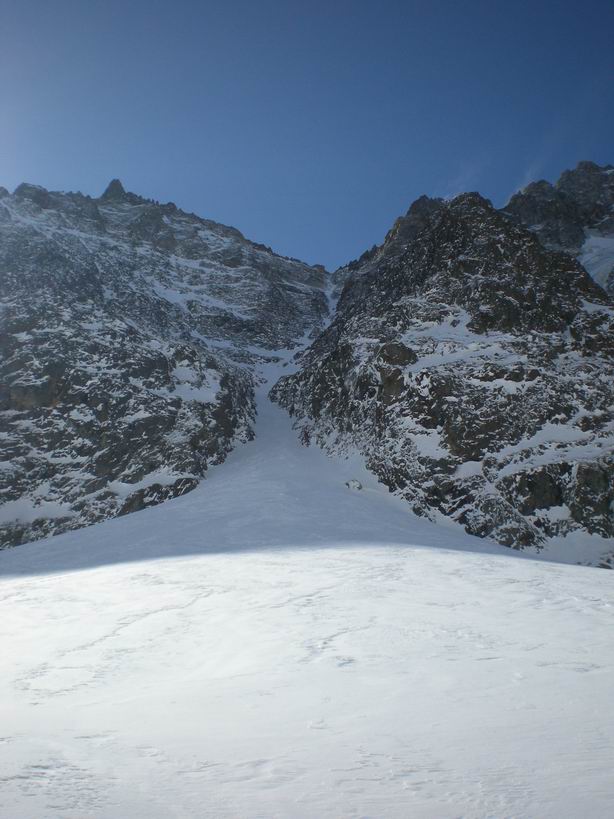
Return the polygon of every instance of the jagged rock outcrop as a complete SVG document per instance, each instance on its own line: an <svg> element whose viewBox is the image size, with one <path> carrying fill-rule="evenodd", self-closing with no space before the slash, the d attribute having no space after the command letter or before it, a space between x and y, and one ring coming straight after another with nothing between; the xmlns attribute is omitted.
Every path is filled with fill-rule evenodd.
<svg viewBox="0 0 614 819"><path fill-rule="evenodd" d="M24 183L11 195L2 189L0 202L0 546L14 544L132 511L191 490L211 466L224 460L230 448L252 436L254 365L267 351L291 346L307 331L320 326L327 311L324 270L281 257L245 239L237 230L183 212L172 204L161 205L125 191L120 181L114 179L100 198L53 192Z"/></svg>
<svg viewBox="0 0 614 819"><path fill-rule="evenodd" d="M600 166L592 162L582 161L575 169L565 171L555 185L543 180L532 183L511 198L503 212L515 221L531 229L548 249L563 250L577 256L594 279L614 296L614 165Z"/></svg>
<svg viewBox="0 0 614 819"><path fill-rule="evenodd" d="M271 396L290 411L303 438L336 453L358 448L381 480L408 500L413 510L434 520L455 520L468 531L517 548L542 546L549 538L577 533L614 537L614 313L609 298L569 253L548 250L534 233L516 225L477 194L465 194L449 202L422 198L397 222L384 243L338 274L347 279L333 322L302 356L298 372L279 381Z"/></svg>
<svg viewBox="0 0 614 819"><path fill-rule="evenodd" d="M461 525L470 532L518 548L540 548L559 537L603 540L603 565L614 565L614 490L614 307L606 291L614 257L613 194L614 168L582 163L553 185L542 181L526 187L500 212L478 194L464 194L450 202L422 197L395 223L383 242L332 275L245 239L239 231L128 192L114 179L100 198L54 192L27 183L0 194L0 548L133 511L190 491L233 447L253 436L254 392L259 364L308 335L314 339L293 375L280 379L271 396L290 411L302 440L336 453L359 449L371 469L418 514ZM338 304L330 325L324 326L336 297Z"/></svg>

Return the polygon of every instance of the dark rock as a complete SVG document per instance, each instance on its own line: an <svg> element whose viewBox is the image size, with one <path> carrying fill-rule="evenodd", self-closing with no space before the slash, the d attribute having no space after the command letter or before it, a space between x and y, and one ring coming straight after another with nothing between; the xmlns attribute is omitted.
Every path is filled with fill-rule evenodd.
<svg viewBox="0 0 614 819"><path fill-rule="evenodd" d="M379 352L379 358L386 364L404 366L415 363L418 359L416 353L400 342L388 342L380 347Z"/></svg>
<svg viewBox="0 0 614 819"><path fill-rule="evenodd" d="M57 508L57 516L15 520L0 527L0 547L75 528L157 503L188 491L205 477L210 465L222 463L232 447L253 437L255 367L263 356L248 352L251 348L274 349L291 346L326 317L325 272L254 247L239 231L127 193L116 179L99 200L76 194L52 193L24 184L11 196L0 198L0 458L8 467L0 472L0 503L21 499L23 507ZM226 260L241 260L241 280Z"/></svg>
<svg viewBox="0 0 614 819"><path fill-rule="evenodd" d="M51 194L44 188L26 183L21 183L15 190L13 196L18 199L27 200L32 202L42 209L46 209L53 206L53 200Z"/></svg>
<svg viewBox="0 0 614 819"><path fill-rule="evenodd" d="M119 510L118 515L120 516L147 508L158 504L171 498L178 497L191 491L198 485L198 480L194 478L182 478L169 485L162 485L158 483L153 484L147 488L139 489L128 498Z"/></svg>
<svg viewBox="0 0 614 819"><path fill-rule="evenodd" d="M547 248L563 250L579 258L596 281L613 297L614 289L614 165L600 166L594 163L583 161L573 170L565 171L555 185L542 181L531 184L513 196L503 211L509 218L533 231ZM612 247L609 268L602 252L595 254L590 250L593 237L605 237L611 240Z"/></svg>
<svg viewBox="0 0 614 819"><path fill-rule="evenodd" d="M126 196L126 192L120 180L118 179L113 179L108 185L101 197L102 200L111 201L123 201Z"/></svg>
<svg viewBox="0 0 614 819"><path fill-rule="evenodd" d="M614 310L605 293L570 254L549 250L534 233L521 227L479 195L471 192L448 202L422 199L395 225L383 244L346 272L335 319L302 357L299 372L281 379L272 392L273 398L290 409L301 434L335 452L357 447L380 480L406 499L415 513L436 519L443 514L477 536L489 537L514 548L538 548L550 537L578 529L605 534L611 530L605 460L598 453L612 448L608 430L614 421ZM542 197L534 207L553 200L560 205L562 195L544 182L532 188ZM586 463L579 465L576 461L579 443L586 446ZM571 205L561 213L575 220L577 212Z"/></svg>

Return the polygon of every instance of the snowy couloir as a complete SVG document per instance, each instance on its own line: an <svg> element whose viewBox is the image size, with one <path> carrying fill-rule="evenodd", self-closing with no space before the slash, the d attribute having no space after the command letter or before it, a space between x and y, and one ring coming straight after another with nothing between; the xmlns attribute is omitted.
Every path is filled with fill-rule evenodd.
<svg viewBox="0 0 614 819"><path fill-rule="evenodd" d="M563 559L609 566L614 548L614 313L610 294L614 261L614 168L583 162L554 184L532 183L499 212L477 194L463 194L450 202L422 197L395 224L382 244L333 274L277 254L244 238L238 231L130 193L115 179L99 199L23 184L12 195L0 188L0 277L2 357L0 363L0 545L15 545L151 506L194 489L209 470L254 436L254 392L261 380L260 368L289 350L297 352L296 371L273 386L272 398L291 413L299 440L339 456L359 454L379 480L409 503L408 510L431 519L516 548L557 550Z"/></svg>

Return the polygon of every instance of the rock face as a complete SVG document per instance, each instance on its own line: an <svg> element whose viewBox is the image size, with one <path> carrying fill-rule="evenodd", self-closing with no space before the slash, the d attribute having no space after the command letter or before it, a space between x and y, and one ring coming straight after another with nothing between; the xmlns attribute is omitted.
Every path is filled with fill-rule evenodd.
<svg viewBox="0 0 614 819"><path fill-rule="evenodd" d="M0 191L0 547L18 543L142 508L193 489L211 465L221 463L233 446L252 437L254 365L271 350L292 346L309 330L320 327L328 311L323 269L281 257L245 239L238 231L126 192L116 179L99 199L53 192L31 185L20 185L13 195Z"/></svg>
<svg viewBox="0 0 614 819"><path fill-rule="evenodd" d="M608 297L571 254L547 249L543 237L518 225L477 194L464 194L450 202L421 198L393 227L382 246L373 249L336 275L346 281L333 322L302 356L300 370L278 382L271 396L290 411L303 440L319 444L333 454L358 448L381 480L408 500L413 510L434 520L453 520L470 532L516 548L541 546L550 538L572 533L614 537L614 312Z"/></svg>
<svg viewBox="0 0 614 819"><path fill-rule="evenodd" d="M504 211L512 219L536 233L544 245L551 249L566 251L578 257L588 271L610 294L614 296L614 165L599 166L591 162L583 161L573 170L565 171L555 185L543 180L532 183L511 198Z"/></svg>
<svg viewBox="0 0 614 819"><path fill-rule="evenodd" d="M270 396L290 411L301 439L337 454L360 450L370 468L417 513L516 548L541 548L561 538L603 545L603 565L614 565L614 491L614 215L614 167L583 162L555 183L536 182L514 196L501 212L475 192L449 201L421 197L393 226L383 242L331 275L247 240L238 231L130 193L115 179L99 199L22 184L12 194L0 187L0 548L127 513L190 491L235 446L253 437L254 393L259 365L310 337L312 346L297 355L298 369L278 382ZM348 490L361 489L358 480L347 481Z"/></svg>

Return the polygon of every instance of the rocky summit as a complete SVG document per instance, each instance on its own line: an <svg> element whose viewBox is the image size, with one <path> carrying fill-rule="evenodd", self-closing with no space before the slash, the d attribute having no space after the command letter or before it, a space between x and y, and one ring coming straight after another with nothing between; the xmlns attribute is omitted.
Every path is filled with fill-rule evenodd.
<svg viewBox="0 0 614 819"><path fill-rule="evenodd" d="M191 490L238 445L254 436L255 392L263 366L285 350L296 350L294 370L273 387L270 398L288 410L301 441L339 457L360 452L370 470L417 514L515 548L576 548L590 542L601 566L614 565L614 167L583 162L555 183L533 182L500 210L475 192L448 200L421 197L396 221L383 243L334 273L278 255L227 227L126 191L115 179L99 199L22 184L11 194L0 188L0 444L0 546L13 545L140 509ZM348 480L347 489L360 491L360 481Z"/></svg>
<svg viewBox="0 0 614 819"><path fill-rule="evenodd" d="M543 244L550 249L566 251L578 257L587 270L610 294L614 296L614 166L609 165L601 167L592 162L579 162L576 169L565 171L555 185L543 180L532 183L512 197L504 212L519 224L526 226L538 235Z"/></svg>

